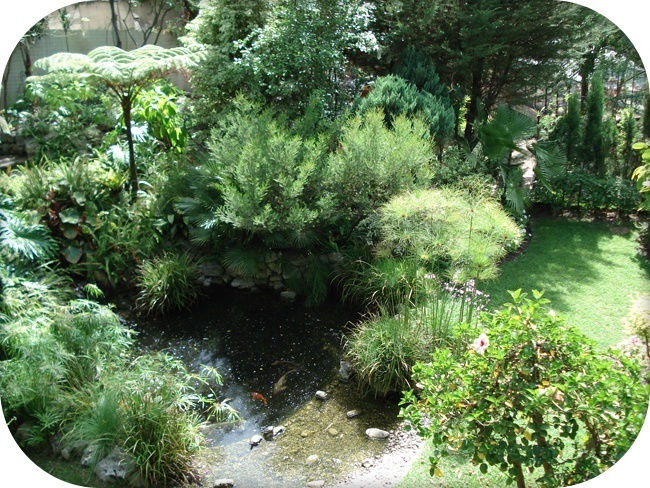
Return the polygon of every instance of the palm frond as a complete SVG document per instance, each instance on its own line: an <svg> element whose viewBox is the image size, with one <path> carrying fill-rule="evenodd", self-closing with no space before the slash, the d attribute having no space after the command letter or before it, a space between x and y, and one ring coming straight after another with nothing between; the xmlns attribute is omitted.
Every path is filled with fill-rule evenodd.
<svg viewBox="0 0 650 488"><path fill-rule="evenodd" d="M536 176L539 182L543 184L546 188L550 190L549 181L560 173L566 164L566 156L556 144L542 141L532 145L529 149L536 159L536 164L534 170Z"/></svg>

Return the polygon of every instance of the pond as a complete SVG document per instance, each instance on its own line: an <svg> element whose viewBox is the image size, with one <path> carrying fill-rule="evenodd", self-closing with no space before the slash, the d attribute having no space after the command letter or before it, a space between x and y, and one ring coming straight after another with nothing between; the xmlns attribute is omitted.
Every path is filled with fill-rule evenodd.
<svg viewBox="0 0 650 488"><path fill-rule="evenodd" d="M360 319L359 313L335 302L329 302L317 308L306 308L300 302L284 302L276 295L225 289L217 289L198 306L186 314L142 321L134 327L139 331L137 341L139 350L164 350L181 359L195 372L205 365L217 368L223 379L223 385L217 392L219 399L229 398L229 404L241 414L243 421L234 427L209 429L206 434L208 445L199 462L207 478L233 478L239 487L256 486L303 486L311 480L322 479L332 481L361 464L364 459L373 458L385 448L386 441L369 440L364 434L367 428L376 427L387 430L396 428L398 407L395 401L361 399L354 384L340 382L337 377L342 351L342 338L347 326ZM286 429L282 434L253 448L249 442L251 437L260 433L264 427L281 425ZM327 391L328 399L323 401L314 397L317 390ZM350 419L346 414L352 410L362 411L360 416Z"/></svg>

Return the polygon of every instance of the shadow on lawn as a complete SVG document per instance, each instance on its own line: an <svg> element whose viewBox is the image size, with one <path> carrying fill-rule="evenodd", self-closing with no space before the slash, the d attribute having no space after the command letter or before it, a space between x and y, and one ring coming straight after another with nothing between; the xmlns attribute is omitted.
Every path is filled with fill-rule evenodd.
<svg viewBox="0 0 650 488"><path fill-rule="evenodd" d="M634 241L636 235L631 224L614 226L610 223L547 218L538 218L531 222L531 237L529 246L519 257L502 265L502 278L494 282L484 283L482 288L491 295L493 308L510 301L510 297L507 291L519 288L529 293L531 289L545 290L545 296L551 300L551 305L558 310L567 310L573 295L572 288L578 287L590 287L604 280L612 281L615 277L615 268L627 260L633 268L637 268L650 278L650 266L647 260L638 253L630 254L630 249L638 247ZM616 287L616 282L610 282L609 287Z"/></svg>

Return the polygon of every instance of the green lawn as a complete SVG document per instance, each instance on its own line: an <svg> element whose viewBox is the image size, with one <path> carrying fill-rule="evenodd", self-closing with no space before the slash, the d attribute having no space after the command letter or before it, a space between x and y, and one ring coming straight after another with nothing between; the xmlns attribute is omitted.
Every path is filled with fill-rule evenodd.
<svg viewBox="0 0 650 488"><path fill-rule="evenodd" d="M506 291L520 288L525 291L536 289L545 291L545 297L551 300L551 307L567 317L567 322L574 325L604 348L615 344L625 337L621 324L631 305L631 295L638 291L650 291L650 266L637 252L636 233L632 225L624 225L561 219L542 218L531 221L532 238L528 247L520 256L502 265L500 276L496 281L479 284L480 288L491 295L491 308L497 308L511 298Z"/></svg>

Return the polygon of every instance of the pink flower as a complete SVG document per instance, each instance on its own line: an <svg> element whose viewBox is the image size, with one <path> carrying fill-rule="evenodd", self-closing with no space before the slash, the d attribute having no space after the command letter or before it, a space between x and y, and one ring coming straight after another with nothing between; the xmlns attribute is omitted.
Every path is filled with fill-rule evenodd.
<svg viewBox="0 0 650 488"><path fill-rule="evenodd" d="M471 347L479 354L483 354L486 350L489 345L489 340L486 334L482 333L473 343Z"/></svg>

